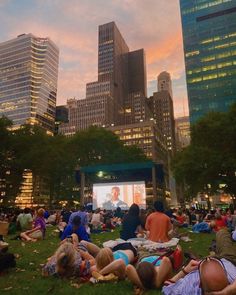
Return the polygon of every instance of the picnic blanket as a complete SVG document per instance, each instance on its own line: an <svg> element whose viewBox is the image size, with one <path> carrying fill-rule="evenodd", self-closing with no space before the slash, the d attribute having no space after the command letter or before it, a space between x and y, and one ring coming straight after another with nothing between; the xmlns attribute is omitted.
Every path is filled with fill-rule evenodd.
<svg viewBox="0 0 236 295"><path fill-rule="evenodd" d="M119 244L127 242L130 242L135 248L139 248L141 247L150 252L160 249L171 248L177 246L178 242L179 244L179 239L175 238L173 238L169 241L164 243L159 243L148 240L141 238L134 238L126 241L121 239L111 240L107 241L103 243L103 247L106 247L113 248Z"/></svg>

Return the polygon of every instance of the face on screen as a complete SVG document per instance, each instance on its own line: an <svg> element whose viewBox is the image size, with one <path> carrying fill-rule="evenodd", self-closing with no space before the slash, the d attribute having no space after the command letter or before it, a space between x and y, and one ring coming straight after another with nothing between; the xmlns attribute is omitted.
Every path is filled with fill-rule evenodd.
<svg viewBox="0 0 236 295"><path fill-rule="evenodd" d="M123 210L128 210L130 206L134 203L138 204L142 208L146 209L146 197L145 182L135 182L131 183L127 182L128 183L118 183L96 184L93 185L93 209L100 208L110 210L115 210L118 206Z"/></svg>
<svg viewBox="0 0 236 295"><path fill-rule="evenodd" d="M112 200L113 202L118 200L119 198L120 189L117 187L113 187L111 192Z"/></svg>

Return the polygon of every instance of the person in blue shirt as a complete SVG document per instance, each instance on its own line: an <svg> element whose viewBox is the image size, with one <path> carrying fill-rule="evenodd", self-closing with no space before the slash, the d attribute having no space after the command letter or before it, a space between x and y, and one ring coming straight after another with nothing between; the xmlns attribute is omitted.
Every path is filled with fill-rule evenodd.
<svg viewBox="0 0 236 295"><path fill-rule="evenodd" d="M86 207L82 206L81 205L80 210L77 211L72 213L70 216L69 221L69 222L67 223L72 224L73 219L77 216L79 216L81 219L81 224L86 227L88 225L88 221L87 212L85 212L85 208Z"/></svg>
<svg viewBox="0 0 236 295"><path fill-rule="evenodd" d="M67 225L62 234L60 238L62 241L67 238L71 237L72 234L76 234L78 236L78 240L80 241L84 240L85 241L89 241L89 237L84 226L82 225L81 224L81 219L79 216L75 216L71 224Z"/></svg>

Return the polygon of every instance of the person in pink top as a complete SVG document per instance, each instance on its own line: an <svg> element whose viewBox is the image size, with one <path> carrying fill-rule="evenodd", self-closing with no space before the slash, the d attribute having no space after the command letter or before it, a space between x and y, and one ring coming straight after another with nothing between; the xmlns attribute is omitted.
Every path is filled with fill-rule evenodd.
<svg viewBox="0 0 236 295"><path fill-rule="evenodd" d="M163 213L164 211L163 203L161 201L157 201L154 203L154 207L156 211L148 216L146 222L145 227L148 232L149 230L149 240L156 242L166 242L170 240L168 233L172 228L171 220L170 219L167 215Z"/></svg>

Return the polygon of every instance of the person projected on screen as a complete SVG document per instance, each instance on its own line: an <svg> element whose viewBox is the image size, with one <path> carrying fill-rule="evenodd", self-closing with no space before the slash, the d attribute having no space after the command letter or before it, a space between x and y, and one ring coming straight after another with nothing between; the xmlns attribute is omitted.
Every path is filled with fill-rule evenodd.
<svg viewBox="0 0 236 295"><path fill-rule="evenodd" d="M110 200L104 202L102 207L107 210L114 210L118 208L119 207L123 210L128 210L128 204L123 201L119 199L120 192L120 188L118 187L112 187L110 196Z"/></svg>

